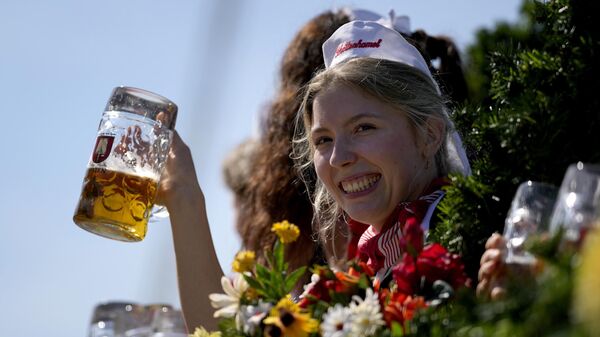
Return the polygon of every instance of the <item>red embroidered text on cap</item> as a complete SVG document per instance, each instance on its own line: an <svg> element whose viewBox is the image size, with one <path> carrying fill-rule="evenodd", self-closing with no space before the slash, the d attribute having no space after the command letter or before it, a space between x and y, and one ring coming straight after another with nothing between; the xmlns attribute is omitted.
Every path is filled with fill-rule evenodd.
<svg viewBox="0 0 600 337"><path fill-rule="evenodd" d="M334 57L350 49L361 48L379 48L382 41L382 39L378 39L378 41L367 42L363 42L362 39L361 39L356 42L347 41L337 47Z"/></svg>

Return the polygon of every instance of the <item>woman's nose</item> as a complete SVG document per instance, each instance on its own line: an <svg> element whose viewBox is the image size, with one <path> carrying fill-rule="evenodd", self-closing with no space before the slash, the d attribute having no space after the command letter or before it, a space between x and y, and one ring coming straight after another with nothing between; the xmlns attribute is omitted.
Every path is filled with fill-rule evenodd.
<svg viewBox="0 0 600 337"><path fill-rule="evenodd" d="M334 145L330 159L330 165L334 167L341 167L349 165L356 161L356 155L352 148L350 144L345 141L337 141Z"/></svg>

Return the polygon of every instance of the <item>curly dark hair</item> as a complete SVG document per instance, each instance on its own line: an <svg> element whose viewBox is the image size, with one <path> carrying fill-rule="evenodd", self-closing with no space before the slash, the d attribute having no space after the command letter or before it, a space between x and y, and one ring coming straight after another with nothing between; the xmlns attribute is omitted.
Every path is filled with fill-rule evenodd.
<svg viewBox="0 0 600 337"><path fill-rule="evenodd" d="M268 108L262 137L256 150L253 168L248 184L247 198L240 200L237 229L242 238L244 248L256 251L258 260L264 262L264 257L260 253L274 244L276 237L270 230L272 223L287 220L300 228L301 234L297 241L288 245L286 255L291 269L321 261L322 255L312 235L312 222L313 210L303 183L297 177L292 160L289 155L291 151L291 141L294 131L294 119L300 105L299 91L312 78L313 74L324 66L321 46L325 41L338 28L349 21L349 17L341 12L327 11L313 18L298 32L286 50L282 60L280 71L280 82L277 95Z"/></svg>
<svg viewBox="0 0 600 337"><path fill-rule="evenodd" d="M466 102L468 98L468 90L466 81L462 67L462 62L460 57L458 48L450 38L445 36L430 36L423 30L419 29L409 35L402 35L418 49L429 64L432 71L442 91L450 100L449 104L461 104ZM436 68L431 65L431 61L439 58L439 64Z"/></svg>

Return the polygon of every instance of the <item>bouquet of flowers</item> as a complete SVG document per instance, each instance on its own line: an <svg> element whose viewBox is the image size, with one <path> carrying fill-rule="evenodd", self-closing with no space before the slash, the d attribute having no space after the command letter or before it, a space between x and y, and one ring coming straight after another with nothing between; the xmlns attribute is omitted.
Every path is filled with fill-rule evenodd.
<svg viewBox="0 0 600 337"><path fill-rule="evenodd" d="M222 277L223 294L211 294L210 299L216 311L214 316L220 319L219 332L209 332L202 328L195 329L194 337L235 336L283 336L298 337L315 336L332 337L355 336L403 336L409 331L412 318L419 310L442 305L450 299L455 289L470 285L459 257L438 244L423 245L423 234L420 228L403 238L407 248L400 261L382 281L366 263L361 261L350 261L346 271L334 270L327 266L315 265L312 269L311 282L304 287L304 292L294 300L291 295L299 280L306 273L306 266L290 272L284 256L284 246L298 238L300 229L286 221L273 224L272 229L279 238L271 252L267 253L267 265L255 264L255 253L250 251L239 252L233 263L234 272L231 277Z"/></svg>

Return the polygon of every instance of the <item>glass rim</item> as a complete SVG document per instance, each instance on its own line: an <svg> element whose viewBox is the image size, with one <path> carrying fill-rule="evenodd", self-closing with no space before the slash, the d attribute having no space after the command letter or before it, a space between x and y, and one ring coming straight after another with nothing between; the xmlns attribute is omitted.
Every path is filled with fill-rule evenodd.
<svg viewBox="0 0 600 337"><path fill-rule="evenodd" d="M159 103L168 104L172 104L176 106L174 102L165 97L161 95L148 90L136 87L120 85L114 89L121 89L123 92L132 93L136 96L152 102Z"/></svg>
<svg viewBox="0 0 600 337"><path fill-rule="evenodd" d="M596 163L590 163L579 161L578 162L570 164L567 170L568 172L573 170L580 171L587 171L596 172L600 173L600 164Z"/></svg>
<svg viewBox="0 0 600 337"><path fill-rule="evenodd" d="M174 102L163 96L147 90L130 86L119 86L114 88L106 105L105 111L121 111L133 113L162 123L167 128L173 130L175 126L178 108Z"/></svg>

